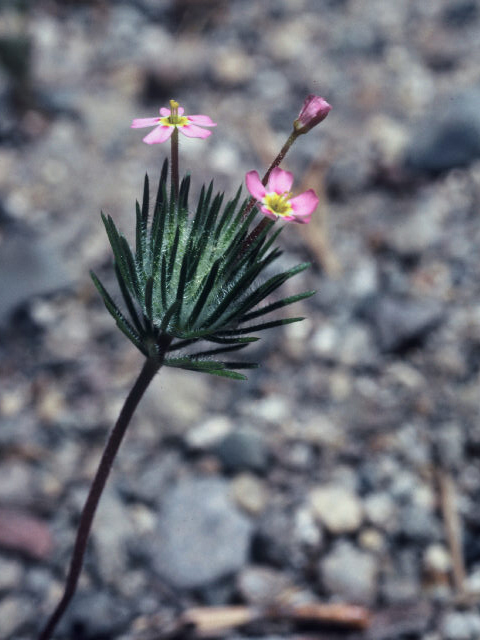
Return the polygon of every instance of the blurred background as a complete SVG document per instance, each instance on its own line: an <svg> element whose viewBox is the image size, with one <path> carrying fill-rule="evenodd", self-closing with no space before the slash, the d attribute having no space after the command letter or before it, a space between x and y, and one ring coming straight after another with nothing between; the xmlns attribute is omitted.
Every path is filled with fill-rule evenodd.
<svg viewBox="0 0 480 640"><path fill-rule="evenodd" d="M264 333L244 358L263 363L244 384L176 370L161 371L136 414L101 503L79 590L57 636L70 639L162 638L177 629L179 612L193 605L263 604L279 592L285 598L299 588L314 600L362 604L376 612L371 630L300 633L291 619L224 631L221 637L474 640L480 636L480 616L475 605L480 589L480 436L479 413L480 330L480 67L480 3L476 0L385 2L381 0L69 0L3 0L0 4L0 637L31 639L60 596L80 511L108 433L143 359L116 330L89 278L91 268L114 288L111 256L99 213L105 211L132 237L135 199L141 197L145 170L154 184L169 146L142 144L144 132L129 129L132 118L153 116L174 97L191 114L208 114L218 125L207 141L181 139L181 169L192 173L193 197L213 175L216 187L232 196L251 168L263 173L287 137L307 94L321 95L334 107L326 120L296 143L282 166L295 174L295 192L314 187L322 201L310 226L288 225L279 241L284 249L280 268L311 259L313 267L284 285L284 296L315 288L318 293L289 314L306 316L303 322Z"/></svg>

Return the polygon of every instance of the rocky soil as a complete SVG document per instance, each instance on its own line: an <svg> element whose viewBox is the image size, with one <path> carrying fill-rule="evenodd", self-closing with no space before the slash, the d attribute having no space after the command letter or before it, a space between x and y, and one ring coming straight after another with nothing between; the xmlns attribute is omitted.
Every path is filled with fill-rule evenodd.
<svg viewBox="0 0 480 640"><path fill-rule="evenodd" d="M88 277L91 268L113 283L111 257L98 212L107 211L130 237L145 170L154 181L169 146L141 144L142 132L129 130L132 118L153 116L174 97L191 113L208 113L219 124L208 141L182 140L181 170L191 170L194 193L213 175L217 188L233 194L249 169L263 170L282 145L307 93L323 95L334 107L326 120L297 143L283 164L297 176L296 189L315 188L322 198L315 222L305 229L290 225L281 236L283 267L310 259L314 266L285 285L284 295L316 288L317 294L294 309L305 321L266 333L244 355L263 364L244 384L176 370L161 371L137 412L100 505L79 589L57 638L83 640L164 638L187 607L238 604L262 605L277 592L365 606L374 614L370 629L299 629L292 620L262 621L222 633L225 639L474 640L480 638L480 433L479 410L480 342L480 1L388 2L381 0L152 0L92 1L0 2L0 638L31 639L59 599L80 512L107 434L143 360L115 329Z"/></svg>

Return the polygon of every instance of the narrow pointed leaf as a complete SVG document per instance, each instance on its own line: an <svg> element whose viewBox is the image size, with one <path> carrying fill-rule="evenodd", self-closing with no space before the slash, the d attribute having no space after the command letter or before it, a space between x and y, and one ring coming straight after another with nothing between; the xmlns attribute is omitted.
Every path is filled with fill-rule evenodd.
<svg viewBox="0 0 480 640"><path fill-rule="evenodd" d="M294 318L282 319L270 322L247 327L241 328L236 329L231 331L225 331L225 335L238 335L249 332L254 331L258 331L267 329L292 323L304 320L304 317L296 317Z"/></svg>
<svg viewBox="0 0 480 640"><path fill-rule="evenodd" d="M144 355L148 355L147 351L144 346L141 338L120 311L96 275L91 271L91 276L94 283L101 296L108 311L114 319L118 327L126 336Z"/></svg>
<svg viewBox="0 0 480 640"><path fill-rule="evenodd" d="M167 311L163 317L159 330L160 333L164 333L166 332L171 319L177 310L178 305L178 301L174 301Z"/></svg>
<svg viewBox="0 0 480 640"><path fill-rule="evenodd" d="M308 291L303 293L288 297L274 303L268 305L257 310L247 314L240 318L240 323L246 322L286 306L310 297L316 293L315 291Z"/></svg>

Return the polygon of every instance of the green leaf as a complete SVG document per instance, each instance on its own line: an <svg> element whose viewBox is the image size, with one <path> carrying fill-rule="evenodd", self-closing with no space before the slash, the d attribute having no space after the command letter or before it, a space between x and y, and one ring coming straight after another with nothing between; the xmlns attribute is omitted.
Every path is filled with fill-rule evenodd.
<svg viewBox="0 0 480 640"><path fill-rule="evenodd" d="M138 270L143 278L145 274L145 269L144 258L146 243L146 230L143 222L142 215L138 201L136 203L136 262Z"/></svg>
<svg viewBox="0 0 480 640"><path fill-rule="evenodd" d="M146 229L148 221L149 207L149 179L147 174L145 174L144 185L143 199L142 204L141 215L143 224L143 228Z"/></svg>
<svg viewBox="0 0 480 640"><path fill-rule="evenodd" d="M198 342L198 338L191 338L193 339L189 339L181 340L171 345L167 348L167 352L169 352L181 349L186 347L194 343Z"/></svg>
<svg viewBox="0 0 480 640"><path fill-rule="evenodd" d="M217 225L214 231L216 239L219 237L224 227L230 223L232 217L236 210L241 193L242 189L242 186L240 186L233 200L229 201L226 206L224 212Z"/></svg>
<svg viewBox="0 0 480 640"><path fill-rule="evenodd" d="M169 281L172 277L176 259L180 236L180 228L177 226L172 246L171 247L169 261L167 265L167 277Z"/></svg>
<svg viewBox="0 0 480 640"><path fill-rule="evenodd" d="M223 370L218 370L206 371L211 375L213 375L230 379L241 380L245 380L249 379L245 376L237 372L225 369L221 369Z"/></svg>
<svg viewBox="0 0 480 640"><path fill-rule="evenodd" d="M153 301L152 297L154 280L151 275L146 281L145 290L145 310L147 318L153 319Z"/></svg>
<svg viewBox="0 0 480 640"><path fill-rule="evenodd" d="M128 311L133 322L136 328L141 336L145 330L135 307L135 305L122 277L117 265L115 265L115 271L120 289Z"/></svg>
<svg viewBox="0 0 480 640"><path fill-rule="evenodd" d="M130 270L124 256L120 240L120 236L112 219L110 216L106 217L102 211L101 215L114 256L115 263L118 267L122 278L126 286L130 291L134 292L134 286L131 280Z"/></svg>
<svg viewBox="0 0 480 640"><path fill-rule="evenodd" d="M182 180L179 188L178 205L179 209L182 209L188 211L188 200L190 185L190 176L188 173Z"/></svg>
<svg viewBox="0 0 480 640"><path fill-rule="evenodd" d="M168 309L164 315L160 326L159 331L161 334L166 332L171 319L176 312L179 304L177 300L175 300Z"/></svg>
<svg viewBox="0 0 480 640"><path fill-rule="evenodd" d="M201 352L197 352L191 355L192 358L199 358L207 356L211 356L228 352L235 351L242 349L248 346L248 343L240 343L242 344L237 344L229 346L226 346L215 349L206 350Z"/></svg>
<svg viewBox="0 0 480 640"><path fill-rule="evenodd" d="M141 290L135 261L128 242L125 237L121 235L120 238L120 245L122 249L125 262L126 262L134 292L138 300L142 298Z"/></svg>
<svg viewBox="0 0 480 640"><path fill-rule="evenodd" d="M286 306L310 297L316 293L315 291L308 291L303 293L291 296L263 307L257 310L252 312L245 315L240 318L239 322L243 323Z"/></svg>
<svg viewBox="0 0 480 640"><path fill-rule="evenodd" d="M194 326L209 296L213 289L214 285L221 263L221 257L213 264L211 271L206 279L201 292L193 309L190 315L189 322L192 327Z"/></svg>
<svg viewBox="0 0 480 640"><path fill-rule="evenodd" d="M106 308L113 318L119 328L126 336L144 355L149 355L143 344L142 339L130 324L117 307L101 282L92 270L90 273L93 281L103 300Z"/></svg>
<svg viewBox="0 0 480 640"><path fill-rule="evenodd" d="M167 275L166 258L163 254L161 261L160 283L161 299L161 303L162 309L166 309L168 303L167 300Z"/></svg>
<svg viewBox="0 0 480 640"><path fill-rule="evenodd" d="M239 328L232 330L226 330L223 334L227 336L230 335L238 335L250 332L263 330L296 322L301 321L305 319L304 317L296 317L294 318L282 319L270 322L247 327Z"/></svg>
<svg viewBox="0 0 480 640"><path fill-rule="evenodd" d="M255 369L259 368L259 367L258 363L250 362L223 362L224 366L228 369Z"/></svg>
<svg viewBox="0 0 480 640"><path fill-rule="evenodd" d="M259 340L259 338L251 336L252 337L240 337L228 338L221 336L215 335L205 336L205 340L211 342L222 344L228 344L251 343L255 342Z"/></svg>

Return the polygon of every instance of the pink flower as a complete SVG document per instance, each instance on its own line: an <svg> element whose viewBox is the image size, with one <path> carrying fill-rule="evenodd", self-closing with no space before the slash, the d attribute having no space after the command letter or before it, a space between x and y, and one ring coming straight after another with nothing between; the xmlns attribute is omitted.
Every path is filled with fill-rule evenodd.
<svg viewBox="0 0 480 640"><path fill-rule="evenodd" d="M313 188L293 198L290 191L293 183L293 174L277 167L272 170L266 188L262 183L256 170L246 173L246 181L247 189L254 198L259 201L261 210L266 216L275 220L280 218L286 221L301 223L310 223L311 216L319 202Z"/></svg>
<svg viewBox="0 0 480 640"><path fill-rule="evenodd" d="M164 108L160 109L160 117L134 119L130 128L140 128L156 126L143 140L146 144L154 144L161 143L169 139L176 128L187 137L196 138L207 138L212 132L200 127L211 127L217 125L207 115L198 115L184 116L184 108L179 106L176 101L170 99L170 109Z"/></svg>
<svg viewBox="0 0 480 640"><path fill-rule="evenodd" d="M303 134L308 132L312 128L323 120L325 119L332 107L328 102L321 97L312 94L307 96L298 117L294 122L294 130L298 133Z"/></svg>

